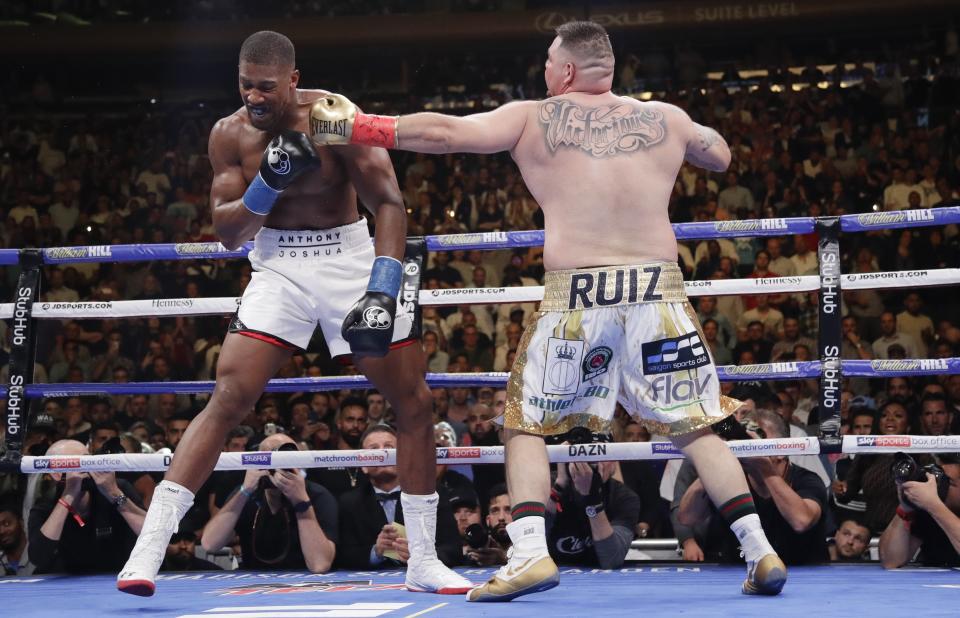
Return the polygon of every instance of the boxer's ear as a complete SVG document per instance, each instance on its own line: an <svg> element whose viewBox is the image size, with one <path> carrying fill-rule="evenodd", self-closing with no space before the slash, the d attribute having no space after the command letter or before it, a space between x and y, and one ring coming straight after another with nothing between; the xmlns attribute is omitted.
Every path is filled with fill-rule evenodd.
<svg viewBox="0 0 960 618"><path fill-rule="evenodd" d="M295 89L298 85L300 77L300 73L298 69L294 69L292 72L290 77L291 81L291 87Z"/></svg>

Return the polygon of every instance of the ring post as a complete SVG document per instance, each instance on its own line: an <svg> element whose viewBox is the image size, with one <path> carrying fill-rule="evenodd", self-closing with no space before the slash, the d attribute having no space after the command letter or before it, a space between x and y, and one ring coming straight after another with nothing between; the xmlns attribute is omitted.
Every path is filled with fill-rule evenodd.
<svg viewBox="0 0 960 618"><path fill-rule="evenodd" d="M33 382L36 333L35 322L32 315L34 301L38 298L43 257L41 251L36 249L25 249L20 252L21 272L18 281L14 305L14 312L11 324L12 330L8 387L5 411L5 448L0 461L0 470L19 470L24 437L30 422L30 404L25 393L25 387Z"/></svg>
<svg viewBox="0 0 960 618"><path fill-rule="evenodd" d="M841 453L840 416L842 370L840 361L842 337L841 320L841 293L840 278L841 269L839 243L840 219L836 217L823 217L816 220L815 229L818 235L818 262L820 279L818 329L818 345L821 362L821 373L819 381L819 410L821 453Z"/></svg>

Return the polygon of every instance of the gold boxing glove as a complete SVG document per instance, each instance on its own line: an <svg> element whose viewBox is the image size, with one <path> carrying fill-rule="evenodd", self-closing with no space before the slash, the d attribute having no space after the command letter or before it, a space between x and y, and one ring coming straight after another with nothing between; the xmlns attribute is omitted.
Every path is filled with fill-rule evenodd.
<svg viewBox="0 0 960 618"><path fill-rule="evenodd" d="M310 110L310 139L316 144L321 146L353 144L391 148L397 147L397 127L398 117L364 114L347 98L338 94L330 93L315 101Z"/></svg>

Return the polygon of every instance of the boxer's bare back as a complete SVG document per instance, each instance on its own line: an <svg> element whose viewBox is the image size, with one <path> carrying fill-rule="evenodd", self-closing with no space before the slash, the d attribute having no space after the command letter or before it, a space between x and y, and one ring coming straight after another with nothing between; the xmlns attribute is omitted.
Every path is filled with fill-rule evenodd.
<svg viewBox="0 0 960 618"><path fill-rule="evenodd" d="M730 154L727 144L716 131L693 122L681 108L658 102L643 102L607 91L596 94L573 92L544 100L509 103L494 111L456 119L428 112L401 117L397 127L399 148L421 152L467 152L490 153L508 150L517 164L528 188L543 210L545 221L544 264L550 270L677 260L677 244L668 216L668 201L683 161L718 172L728 167Z"/></svg>
<svg viewBox="0 0 960 618"><path fill-rule="evenodd" d="M525 115L525 127L512 153L531 192L544 211L546 233L544 264L550 270L677 259L677 246L666 208L679 170L685 158L697 158L709 138L701 139L695 125L682 110L670 105L619 97L610 93L600 94L573 93L519 106L509 112Z"/></svg>

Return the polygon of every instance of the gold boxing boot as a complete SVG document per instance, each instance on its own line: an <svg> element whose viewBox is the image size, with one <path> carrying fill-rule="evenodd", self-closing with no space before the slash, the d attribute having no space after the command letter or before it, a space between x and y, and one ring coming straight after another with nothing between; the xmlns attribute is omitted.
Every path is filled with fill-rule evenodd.
<svg viewBox="0 0 960 618"><path fill-rule="evenodd" d="M758 561L748 563L748 575L742 586L742 593L753 595L778 595L787 581L787 570L781 559L775 554L767 554Z"/></svg>
<svg viewBox="0 0 960 618"><path fill-rule="evenodd" d="M514 548L508 551L508 563L500 568L488 582L469 591L466 596L468 601L477 602L507 602L517 597L547 590L557 586L559 582L559 570L548 553L524 559L514 558Z"/></svg>

